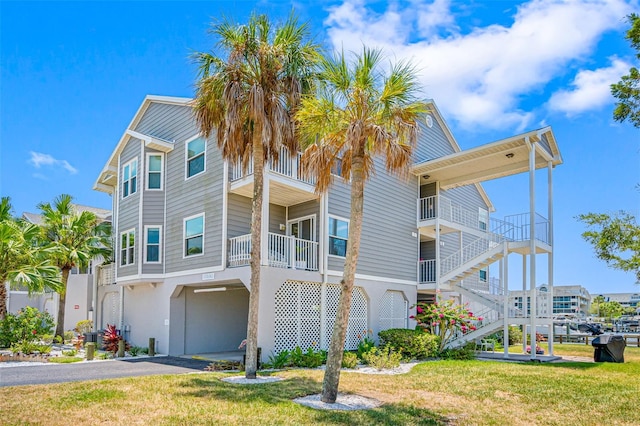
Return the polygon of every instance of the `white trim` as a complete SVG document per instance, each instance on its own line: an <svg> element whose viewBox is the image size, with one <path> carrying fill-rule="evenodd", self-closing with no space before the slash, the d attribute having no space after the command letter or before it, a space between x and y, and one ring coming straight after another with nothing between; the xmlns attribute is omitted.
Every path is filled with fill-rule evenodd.
<svg viewBox="0 0 640 426"><path fill-rule="evenodd" d="M135 227L127 230L120 232L119 236L118 245L118 251L120 255L120 262L117 267L125 267L137 264L135 263L135 252L136 240L137 238L135 234ZM127 251L133 247L134 252L133 261L129 263L122 264L122 236L126 234L127 236L127 245L125 249L126 251L126 259L128 260L129 256ZM134 241L133 246L129 246L129 234L133 233Z"/></svg>
<svg viewBox="0 0 640 426"><path fill-rule="evenodd" d="M312 233L310 241L317 242L317 238L316 225L317 215L314 213L312 214L292 219L287 219L286 224L286 236L293 236L290 232L290 225L294 223L298 223L305 220L310 219L312 220L312 225L311 229ZM288 215L288 206L287 208L287 217Z"/></svg>
<svg viewBox="0 0 640 426"><path fill-rule="evenodd" d="M183 219L183 231L182 236L183 234L182 240L183 244L182 257L184 259L190 258L197 257L204 255L205 249L205 231L206 227L205 226L206 222L205 219L205 212L203 212L198 214L187 217ZM200 253L187 256L186 253L186 222L197 218L202 216L202 250Z"/></svg>
<svg viewBox="0 0 640 426"><path fill-rule="evenodd" d="M180 271L164 274L142 274L130 275L122 278L115 283L118 284L125 283L130 281L149 280L161 280L169 278L183 277L188 276L195 275L199 275L205 273L216 272L220 272L226 269L222 266L216 266L212 267L202 268L196 269L192 269L184 271Z"/></svg>
<svg viewBox="0 0 640 426"><path fill-rule="evenodd" d="M164 153L160 152L147 152L145 162L145 190L150 191L160 191L164 190L165 158ZM152 171L151 172L149 168L150 164L149 156L160 156L160 188L149 188L149 181L150 183L149 175ZM158 173L157 171L153 171L153 173Z"/></svg>
<svg viewBox="0 0 640 426"><path fill-rule="evenodd" d="M118 195L123 199L128 198L137 193L139 186L139 166L138 157L136 156L123 165L121 169L121 180L120 178L122 189L122 193ZM132 177L131 170L131 166L135 161L136 167L136 187L134 192L131 192L131 181ZM130 168L129 177L125 185L124 174L124 170L126 167ZM124 195L124 189L127 185L129 192L127 195Z"/></svg>
<svg viewBox="0 0 640 426"><path fill-rule="evenodd" d="M144 250L143 259L143 264L162 264L162 254L163 256L162 244L163 240L162 235L163 229L162 225L144 225L144 241L143 252ZM148 241L148 229L159 229L158 254L158 261L147 261L147 249L149 244Z"/></svg>
<svg viewBox="0 0 640 426"><path fill-rule="evenodd" d="M222 211L222 239L221 264L226 267L227 263L227 258L228 252L227 243L228 211L227 213L228 205L228 178L229 170L227 161L223 161L223 178Z"/></svg>
<svg viewBox="0 0 640 426"><path fill-rule="evenodd" d="M417 281L404 280L391 278L387 278L378 276L365 275L361 274L355 274L356 279L372 281L392 283L393 284L400 284L416 286L418 285ZM344 272L343 271L327 270L327 274L331 276L343 276Z"/></svg>
<svg viewBox="0 0 640 426"><path fill-rule="evenodd" d="M199 134L197 134L185 140L184 145L184 167L185 165L184 173L185 181L190 180L204 174L207 169L207 152L208 142L206 138ZM188 153L188 144L198 139L202 139L204 143L204 149L202 155L204 155L203 163L203 167L204 167L202 171L191 176L188 176L188 164L189 160Z"/></svg>
<svg viewBox="0 0 640 426"><path fill-rule="evenodd" d="M329 219L336 219L347 223L348 226L347 231L347 238L344 238L348 245L348 236L350 224L350 220L336 215L328 214L327 219L327 231L326 235L327 251L327 256L335 258L344 259L346 258L346 246L345 249L345 256L336 255L330 253L330 246L329 242L331 235L329 234L330 230L328 223ZM335 236L335 238L344 239L341 237Z"/></svg>

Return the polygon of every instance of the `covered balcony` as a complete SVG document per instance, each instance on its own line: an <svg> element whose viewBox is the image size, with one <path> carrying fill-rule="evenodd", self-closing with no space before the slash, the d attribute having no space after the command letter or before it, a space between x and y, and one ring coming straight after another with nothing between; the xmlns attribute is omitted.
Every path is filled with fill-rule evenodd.
<svg viewBox="0 0 640 426"><path fill-rule="evenodd" d="M281 147L278 161L271 161L266 165L265 176L265 188L269 195L270 203L286 206L297 204L319 198L314 190L315 180L304 178L301 173L300 166L301 153L291 156L287 147ZM230 192L250 198L253 196L253 164L252 160L245 174L240 164L231 165L230 186Z"/></svg>
<svg viewBox="0 0 640 426"><path fill-rule="evenodd" d="M311 241L290 236L273 233L269 233L267 242L268 246L268 257L267 262L268 266L280 268L304 270L309 271L318 271L318 242ZM251 234L246 234L229 239L228 254L228 266L231 267L249 266L251 249Z"/></svg>

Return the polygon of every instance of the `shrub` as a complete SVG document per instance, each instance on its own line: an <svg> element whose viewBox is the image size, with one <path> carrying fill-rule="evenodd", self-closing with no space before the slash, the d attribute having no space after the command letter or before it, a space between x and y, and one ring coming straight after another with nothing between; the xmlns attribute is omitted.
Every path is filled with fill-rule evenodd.
<svg viewBox="0 0 640 426"><path fill-rule="evenodd" d="M130 353L132 357L136 357L141 352L143 348L138 346L131 346L129 350L129 354ZM147 349L147 354L148 352L148 347Z"/></svg>
<svg viewBox="0 0 640 426"><path fill-rule="evenodd" d="M398 352L394 351L392 347L374 348L363 354L364 360L370 365L379 370L399 367L402 357L402 355Z"/></svg>
<svg viewBox="0 0 640 426"><path fill-rule="evenodd" d="M274 355L269 356L269 361L265 365L266 367L276 369L281 369L290 366L290 351L286 350L283 350Z"/></svg>
<svg viewBox="0 0 640 426"><path fill-rule="evenodd" d="M77 350L73 349L72 350L62 351L62 355L65 356L69 357L73 357L77 355Z"/></svg>
<svg viewBox="0 0 640 426"><path fill-rule="evenodd" d="M43 334L41 338L42 342L49 345L53 343L54 339L54 338L53 334Z"/></svg>
<svg viewBox="0 0 640 426"><path fill-rule="evenodd" d="M294 367L311 368L316 368L323 364L326 360L326 352L321 350L316 350L312 347L308 348L306 352L302 350L298 345L294 350L291 351L289 356L290 360L289 364Z"/></svg>
<svg viewBox="0 0 640 426"><path fill-rule="evenodd" d="M343 355L342 366L342 368L347 368L352 369L356 367L359 361L358 357L356 353L352 352L345 351Z"/></svg>
<svg viewBox="0 0 640 426"><path fill-rule="evenodd" d="M38 350L41 345L35 342L29 341L20 341L22 342L17 342L11 345L10 349L12 353L17 354L19 353L24 354L31 354L38 351Z"/></svg>
<svg viewBox="0 0 640 426"><path fill-rule="evenodd" d="M372 330L367 330L362 334L357 336L360 338L357 349L357 355L359 359L364 360L364 354L369 352L371 349L375 348L375 342L372 337Z"/></svg>
<svg viewBox="0 0 640 426"><path fill-rule="evenodd" d="M51 333L54 324L53 317L47 312L41 312L35 308L27 306L16 313L17 314L7 313L2 321L0 321L0 347L9 347L17 343L26 342L32 342L41 340L44 335Z"/></svg>
<svg viewBox="0 0 640 426"><path fill-rule="evenodd" d="M413 330L407 329L388 329L378 333L380 340L380 346L389 346L402 355L404 359L423 359L437 356L439 344L437 336L427 333L422 329Z"/></svg>
<svg viewBox="0 0 640 426"><path fill-rule="evenodd" d="M459 360L470 360L475 358L475 342L469 342L462 347L458 348L451 348L445 349L441 352L440 356L444 359Z"/></svg>
<svg viewBox="0 0 640 426"><path fill-rule="evenodd" d="M106 351L110 352L114 355L117 354L119 341L124 340L118 333L115 325L107 324L107 327L104 332L103 339L103 344ZM125 351L130 351L130 345L125 341Z"/></svg>
<svg viewBox="0 0 640 426"><path fill-rule="evenodd" d="M418 321L418 326L424 328L428 333L439 336L439 351L442 352L450 340L459 332L465 333L471 331L476 330L476 323L484 319L481 317L477 317L471 312L467 310L466 306L455 304L453 300L445 300L432 303L425 303L421 302L416 305L416 315L409 317Z"/></svg>
<svg viewBox="0 0 640 426"><path fill-rule="evenodd" d="M93 321L89 320L81 320L76 324L76 328L73 330L80 335L91 332L93 328Z"/></svg>
<svg viewBox="0 0 640 426"><path fill-rule="evenodd" d="M508 345L514 345L522 343L523 337L522 331L519 326L509 326L508 332L509 334L509 340ZM492 334L487 337L488 339L492 339L498 342L504 346L504 335L503 331L499 331Z"/></svg>
<svg viewBox="0 0 640 426"><path fill-rule="evenodd" d="M64 341L67 342L71 342L74 338L75 336L73 331L65 331L64 334Z"/></svg>

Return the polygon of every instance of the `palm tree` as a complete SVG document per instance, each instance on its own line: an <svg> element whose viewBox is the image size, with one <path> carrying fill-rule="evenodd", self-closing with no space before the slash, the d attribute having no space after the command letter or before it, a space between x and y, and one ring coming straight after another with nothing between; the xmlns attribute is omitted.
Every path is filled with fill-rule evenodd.
<svg viewBox="0 0 640 426"><path fill-rule="evenodd" d="M202 133L208 138L215 130L217 143L224 159L234 164L240 162L246 174L252 161L254 181L252 207L251 242L251 273L247 335L246 378L255 378L257 367L257 333L260 280L263 189L263 174L265 165L268 160L278 161L280 147L286 146L293 155L297 153L297 142L293 115L299 105L301 94L308 91L313 78L313 67L319 57L317 46L308 41L308 27L304 24L299 24L292 14L285 23L273 28L266 15L252 15L246 25L240 25L225 21L212 27L212 32L219 39L218 46L226 56L220 57L210 53L198 53L194 56L199 65L199 78L194 106L195 116Z"/></svg>
<svg viewBox="0 0 640 426"><path fill-rule="evenodd" d="M345 266L341 283L341 293L330 345L323 383L322 402L335 403L337 396L340 372L359 250L363 216L364 184L374 172L374 156L384 156L387 171L400 175L406 174L411 161L413 148L417 139L417 117L426 110L426 105L415 98L419 90L414 69L409 63L403 62L391 66L387 77L379 69L382 56L381 51L365 48L349 62L343 53L323 61L320 73L321 86L316 96L304 97L297 117L302 146L306 147L302 160L306 175L317 177L316 191L322 192L327 190L331 182L331 173L339 161L342 178L351 182L351 208Z"/></svg>
<svg viewBox="0 0 640 426"><path fill-rule="evenodd" d="M38 226L15 219L11 214L11 205L9 197L1 197L0 202L0 321L7 315L7 293L5 283L9 282L10 286L17 286L26 287L29 293L40 292L48 289L56 291L60 285L58 269L50 264L45 252L37 243L40 231Z"/></svg>
<svg viewBox="0 0 640 426"><path fill-rule="evenodd" d="M59 296L58 313L55 335L64 337L64 323L68 277L72 268L87 268L91 260L99 256L109 257L111 252L110 225L105 222L101 223L94 213L87 211L77 212L72 202L72 196L63 193L54 200L53 205L49 203L42 203L38 205L43 217L42 231L51 262L58 268L61 274L61 286L58 292Z"/></svg>

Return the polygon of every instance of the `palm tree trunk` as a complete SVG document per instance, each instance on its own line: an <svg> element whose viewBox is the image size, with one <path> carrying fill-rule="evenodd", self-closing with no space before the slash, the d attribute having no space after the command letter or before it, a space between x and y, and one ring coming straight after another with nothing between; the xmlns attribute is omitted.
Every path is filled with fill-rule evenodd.
<svg viewBox="0 0 640 426"><path fill-rule="evenodd" d="M7 313L7 296L6 277L2 277L1 279L0 277L0 320L4 319Z"/></svg>
<svg viewBox="0 0 640 426"><path fill-rule="evenodd" d="M64 340L64 325L66 302L66 298L67 286L70 269L68 268L63 268L61 272L62 272L62 289L59 293L58 314L57 319L57 323L55 332L55 336L59 336Z"/></svg>
<svg viewBox="0 0 640 426"><path fill-rule="evenodd" d="M251 242L251 255L250 266L251 270L249 304L247 332L247 338L245 366L245 377L248 379L255 379L257 368L257 340L259 309L259 299L261 264L261 246L263 191L264 165L264 154L262 142L259 134L260 132L255 133L253 143L254 185L252 207Z"/></svg>
<svg viewBox="0 0 640 426"><path fill-rule="evenodd" d="M351 179L351 210L346 255L343 277L341 281L341 291L329 349L323 383L322 395L321 400L326 403L335 403L337 398L339 381L350 311L356 268L358 259L363 216L364 186L364 175L363 171L364 163L363 156L353 157Z"/></svg>

